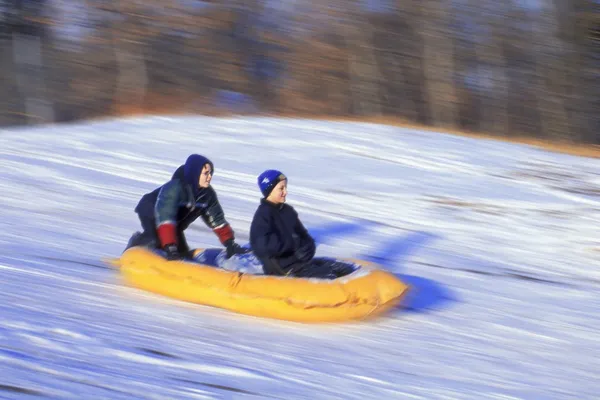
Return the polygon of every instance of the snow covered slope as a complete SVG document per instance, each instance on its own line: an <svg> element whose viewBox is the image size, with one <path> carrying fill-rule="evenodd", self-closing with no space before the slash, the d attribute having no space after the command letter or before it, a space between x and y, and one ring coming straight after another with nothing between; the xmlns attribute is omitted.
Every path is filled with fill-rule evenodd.
<svg viewBox="0 0 600 400"><path fill-rule="evenodd" d="M542 399L596 399L600 388L600 161L550 153L527 146L376 125L260 118L148 117L0 131L0 398L121 399ZM163 183L191 152L207 155L216 165L213 184L239 240L246 243L251 219L260 197L254 178L266 168L279 168L290 177L288 200L321 243L317 254L364 257L376 260L415 287L405 306L373 322L330 325L306 325L255 318L168 299L123 286L117 273L100 262L101 257L119 255L132 232L140 228L133 209L141 195ZM193 247L218 246L217 238L198 220L187 237Z"/></svg>

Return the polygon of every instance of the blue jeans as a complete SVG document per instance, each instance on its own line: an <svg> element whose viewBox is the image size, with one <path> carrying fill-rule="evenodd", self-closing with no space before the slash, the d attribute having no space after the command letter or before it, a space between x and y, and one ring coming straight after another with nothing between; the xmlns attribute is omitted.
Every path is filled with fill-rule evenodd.
<svg viewBox="0 0 600 400"><path fill-rule="evenodd" d="M305 278L335 279L342 276L352 273L355 269L353 265L333 259L325 258L313 258L310 262L304 263L294 264L289 271L290 276Z"/></svg>
<svg viewBox="0 0 600 400"><path fill-rule="evenodd" d="M152 248L161 248L161 244L156 232L156 221L152 218L147 218L139 214L138 215L142 226L143 232L137 232L132 235L125 249L126 250L131 247L138 246L142 246ZM181 254L187 254L190 250L183 231L177 229L178 249Z"/></svg>

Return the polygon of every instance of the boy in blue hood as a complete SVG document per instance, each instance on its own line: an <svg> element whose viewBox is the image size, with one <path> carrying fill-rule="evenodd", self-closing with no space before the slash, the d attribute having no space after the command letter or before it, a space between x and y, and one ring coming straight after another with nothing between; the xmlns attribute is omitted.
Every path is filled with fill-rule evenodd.
<svg viewBox="0 0 600 400"><path fill-rule="evenodd" d="M226 249L228 258L235 254L242 254L250 251L236 244L233 230L225 218L223 210L219 202L215 191L210 185L214 169L213 163L205 157L197 154L192 154L187 158L186 162L175 171L170 181L142 197L135 209L139 217L144 231L135 233L128 243L127 248L135 246L146 246L163 249L168 260L179 260L187 257L190 250L185 238L184 231L200 216L206 225L212 229Z"/></svg>

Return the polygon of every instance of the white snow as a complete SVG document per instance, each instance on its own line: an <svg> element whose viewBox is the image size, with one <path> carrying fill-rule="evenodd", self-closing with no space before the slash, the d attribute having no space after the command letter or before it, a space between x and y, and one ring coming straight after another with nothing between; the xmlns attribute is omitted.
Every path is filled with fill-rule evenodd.
<svg viewBox="0 0 600 400"><path fill-rule="evenodd" d="M595 399L600 389L600 161L547 152L528 146L371 124L265 118L141 117L0 131L0 398L121 399L263 399ZM289 200L311 231L319 233L319 255L371 258L415 287L405 306L370 322L309 325L251 317L162 297L124 286L117 271L102 263L102 258L118 256L139 223L133 210L140 196L168 180L172 173L193 151L210 157L217 170L212 181L240 243L247 243L250 222L260 196L255 177L266 168L280 168L289 178ZM220 246L216 237L198 220L188 231L188 241L195 247Z"/></svg>

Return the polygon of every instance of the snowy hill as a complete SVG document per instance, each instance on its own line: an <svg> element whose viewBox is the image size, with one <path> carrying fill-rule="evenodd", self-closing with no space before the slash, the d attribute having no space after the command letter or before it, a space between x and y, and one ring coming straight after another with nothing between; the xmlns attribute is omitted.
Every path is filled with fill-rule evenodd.
<svg viewBox="0 0 600 400"><path fill-rule="evenodd" d="M600 161L546 152L527 146L378 125L257 118L147 117L28 129L0 129L0 398L115 399L513 399L596 399L600 388ZM123 286L118 274L100 261L102 257L119 255L132 232L140 228L133 209L140 196L159 185L193 152L204 154L215 163L214 186L241 243L247 241L250 221L260 198L255 177L266 168L278 168L289 176L289 201L321 243L316 254L374 258L414 287L404 309L398 309L375 321L330 325L307 325L249 317L217 309L180 302ZM187 236L192 247L218 246L217 238L198 220Z"/></svg>

